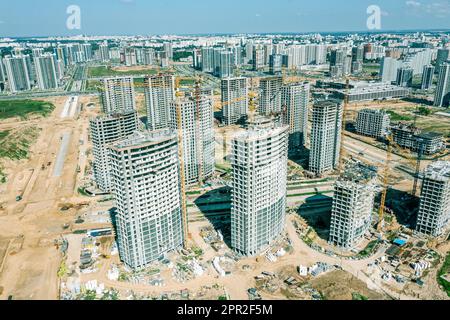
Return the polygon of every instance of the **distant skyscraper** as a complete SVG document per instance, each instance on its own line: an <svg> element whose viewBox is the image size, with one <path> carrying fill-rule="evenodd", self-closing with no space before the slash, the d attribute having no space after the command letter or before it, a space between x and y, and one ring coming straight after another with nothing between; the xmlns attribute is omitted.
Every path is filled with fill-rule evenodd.
<svg viewBox="0 0 450 320"><path fill-rule="evenodd" d="M269 70L272 75L280 75L282 72L282 55L276 54L271 54L269 60Z"/></svg>
<svg viewBox="0 0 450 320"><path fill-rule="evenodd" d="M102 97L103 109L104 113L120 113L136 109L135 99L135 95L133 77L117 77L113 78L108 78L102 79L103 87Z"/></svg>
<svg viewBox="0 0 450 320"><path fill-rule="evenodd" d="M449 225L450 219L450 161L438 161L429 165L425 172L422 185L422 189L420 199L420 206L417 221L416 230L421 233L433 236L438 236L442 234Z"/></svg>
<svg viewBox="0 0 450 320"><path fill-rule="evenodd" d="M111 170L108 157L109 151L107 146L111 143L129 136L139 129L137 112L133 110L122 114L103 115L90 119L90 135L92 140L94 161L93 164L94 177L97 184L98 188L105 192L111 192L111 180L110 178Z"/></svg>
<svg viewBox="0 0 450 320"><path fill-rule="evenodd" d="M413 69L408 67L402 67L397 70L397 75L396 84L399 86L406 87L410 87L412 86L413 74Z"/></svg>
<svg viewBox="0 0 450 320"><path fill-rule="evenodd" d="M450 60L449 62L441 64L439 74L436 90L434 102L434 106L443 107L448 107L450 102Z"/></svg>
<svg viewBox="0 0 450 320"><path fill-rule="evenodd" d="M285 226L286 208L287 170L288 126L278 126L270 122L265 125L251 125L247 131L236 136L232 141L232 190L231 213L231 245L236 252L245 256L255 256L270 245L282 232Z"/></svg>
<svg viewBox="0 0 450 320"><path fill-rule="evenodd" d="M180 167L178 155L177 135L169 130L160 130L146 133L138 132L113 144L110 148L110 158L113 193L117 210L115 218L118 246L121 259L128 267L134 270L143 268L163 255L182 246L185 237L183 228L180 171Z"/></svg>
<svg viewBox="0 0 450 320"><path fill-rule="evenodd" d="M42 53L34 57L34 59L36 74L38 87L42 90L57 89L59 85L58 72L57 73L58 67L55 54L45 53L47 54Z"/></svg>
<svg viewBox="0 0 450 320"><path fill-rule="evenodd" d="M247 78L239 77L241 78L232 78L222 79L221 84L221 97L223 109L222 110L222 115L223 123L227 125L237 124L238 122L246 119L248 111L248 89Z"/></svg>
<svg viewBox="0 0 450 320"><path fill-rule="evenodd" d="M433 83L433 77L435 69L435 67L431 65L428 65L424 67L424 69L422 77L421 89L423 90L427 90L431 88Z"/></svg>
<svg viewBox="0 0 450 320"><path fill-rule="evenodd" d="M449 52L450 54L450 50L446 48L441 48L437 50L436 67L436 73L439 73L441 65L447 61L450 57Z"/></svg>
<svg viewBox="0 0 450 320"><path fill-rule="evenodd" d="M218 76L221 78L225 78L233 76L234 64L232 51L224 51L220 53L219 58L219 63Z"/></svg>
<svg viewBox="0 0 450 320"><path fill-rule="evenodd" d="M188 96L182 97L177 97L170 105L170 129L179 130L179 122L183 133L183 139L182 144L185 179L186 185L192 185L198 183L202 183L214 174L215 166L215 144L213 125L214 121L212 100L210 96L203 95L199 95L198 99L192 96Z"/></svg>
<svg viewBox="0 0 450 320"><path fill-rule="evenodd" d="M13 57L7 56L3 59L6 71L6 74L8 79L8 83L10 91L14 93L20 91L25 91L31 89L31 85L28 67L27 64L25 55L19 55Z"/></svg>
<svg viewBox="0 0 450 320"><path fill-rule="evenodd" d="M155 75L153 76L147 76L144 80L144 92L147 115L148 129L152 130L168 128L169 124L170 112L169 110L170 104L175 98L175 81L173 75Z"/></svg>
<svg viewBox="0 0 450 320"><path fill-rule="evenodd" d="M399 69L402 63L398 60L390 57L384 57L381 62L381 68L380 73L382 82L390 83L396 80L398 67Z"/></svg>
<svg viewBox="0 0 450 320"><path fill-rule="evenodd" d="M327 100L317 102L313 105L312 112L312 123L311 140L309 166L309 171L319 175L337 168L339 163L342 125L342 106L336 102Z"/></svg>
<svg viewBox="0 0 450 320"><path fill-rule="evenodd" d="M289 148L292 152L305 145L307 139L308 123L308 107L310 95L310 84L306 82L300 82L298 83L291 83L283 86L282 91L282 95L283 121L284 124L289 126L290 130L289 133Z"/></svg>
<svg viewBox="0 0 450 320"><path fill-rule="evenodd" d="M100 60L103 62L109 62L110 60L110 54L108 44L107 42L100 44L99 49L100 56Z"/></svg>
<svg viewBox="0 0 450 320"><path fill-rule="evenodd" d="M331 51L330 62L330 76L333 77L342 77L344 73L344 65L346 61L346 55L343 49L336 49Z"/></svg>
<svg viewBox="0 0 450 320"><path fill-rule="evenodd" d="M171 42L168 42L164 43L163 47L165 52L166 52L166 56L169 60L173 60L173 46Z"/></svg>
<svg viewBox="0 0 450 320"><path fill-rule="evenodd" d="M259 71L263 69L264 69L264 49L256 46L253 49L253 59L252 57L253 65L253 70L255 71Z"/></svg>
<svg viewBox="0 0 450 320"><path fill-rule="evenodd" d="M269 115L272 113L282 113L281 92L283 84L283 79L280 75L279 77L272 77L262 78L260 81L260 91L261 91L259 103L259 113L265 115Z"/></svg>
<svg viewBox="0 0 450 320"><path fill-rule="evenodd" d="M365 165L361 163L357 162L355 163L349 163L346 167L344 172L336 182L334 186L334 193L331 217L329 242L342 248L347 249L351 249L358 245L368 231L371 225L375 193L375 181L377 174L376 169Z"/></svg>
<svg viewBox="0 0 450 320"><path fill-rule="evenodd" d="M201 51L202 71L205 72L210 73L214 72L214 49L210 47L203 47Z"/></svg>

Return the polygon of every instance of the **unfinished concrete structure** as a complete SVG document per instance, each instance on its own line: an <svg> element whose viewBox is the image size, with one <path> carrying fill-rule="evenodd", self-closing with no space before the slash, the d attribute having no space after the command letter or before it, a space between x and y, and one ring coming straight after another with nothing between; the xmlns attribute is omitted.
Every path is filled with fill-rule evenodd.
<svg viewBox="0 0 450 320"><path fill-rule="evenodd" d="M248 108L248 89L247 78L240 77L238 78L227 78L221 80L221 100L223 109L222 110L222 120L225 125L232 125L245 120L247 118Z"/></svg>
<svg viewBox="0 0 450 320"><path fill-rule="evenodd" d="M391 129L393 136L394 142L403 148L407 148L415 152L419 152L419 150L422 154L431 155L437 153L441 151L446 148L444 136L442 134L435 132L431 132L421 133L420 129L410 124L399 123L392 126Z"/></svg>
<svg viewBox="0 0 450 320"><path fill-rule="evenodd" d="M232 190L231 213L231 243L234 250L239 254L246 256L253 256L258 254L268 246L281 234L285 226L287 181L288 127L269 121L265 121L258 119L255 124L249 124L248 130L235 136L232 140Z"/></svg>
<svg viewBox="0 0 450 320"><path fill-rule="evenodd" d="M168 128L170 115L169 110L170 103L175 99L175 81L173 75L156 75L144 77L144 92L147 115L147 128L150 130L154 130Z"/></svg>
<svg viewBox="0 0 450 320"><path fill-rule="evenodd" d="M332 208L330 230L329 243L340 247L347 250L353 248L358 244L370 227L372 219L371 216L373 211L376 188L376 180L377 172L376 168L366 165L358 161L352 161L346 164L345 170L336 182L334 188L334 194Z"/></svg>
<svg viewBox="0 0 450 320"><path fill-rule="evenodd" d="M323 100L314 103L312 110L312 125L310 149L309 171L314 173L320 175L337 168L339 162L340 154L341 135L342 127L342 107L338 102L330 100Z"/></svg>
<svg viewBox="0 0 450 320"><path fill-rule="evenodd" d="M127 138L116 142L110 146L110 157L113 192L117 213L116 217L118 246L121 259L128 267L134 270L143 268L166 253L182 246L184 238L183 224L182 219L180 165L178 154L178 145L176 133L168 129L149 132L137 132Z"/></svg>
<svg viewBox="0 0 450 320"><path fill-rule="evenodd" d="M439 236L444 232L450 221L450 161L438 161L429 165L425 171L420 199L420 204L416 227L416 230L420 233L435 236Z"/></svg>
<svg viewBox="0 0 450 320"><path fill-rule="evenodd" d="M110 143L126 137L130 135L134 132L139 129L139 122L136 110L132 110L127 112L117 114L103 115L90 119L90 135L92 142L94 159L93 164L94 178L98 188L105 192L110 192L111 186L110 174L111 172L108 157L109 149L107 148Z"/></svg>
<svg viewBox="0 0 450 320"><path fill-rule="evenodd" d="M135 96L133 77L114 77L112 78L108 78L102 79L103 88L102 97L103 111L108 114L120 113L136 109Z"/></svg>
<svg viewBox="0 0 450 320"><path fill-rule="evenodd" d="M169 125L171 129L177 130L181 127L183 139L182 144L184 164L185 180L186 185L192 185L198 183L202 183L214 174L215 166L215 144L213 124L214 122L212 100L209 95L201 94L198 98L193 96L192 92L187 92L184 96L177 97L170 105L170 116Z"/></svg>
<svg viewBox="0 0 450 320"><path fill-rule="evenodd" d="M287 84L282 87L282 94L281 98L282 100L283 116L282 116L284 124L290 126L289 147L290 152L293 152L306 144L308 127L308 107L310 96L310 84L307 82L299 82L297 83L293 83Z"/></svg>
<svg viewBox="0 0 450 320"><path fill-rule="evenodd" d="M363 135L375 138L380 138L385 137L388 132L390 123L390 116L384 110L368 109L364 109L360 111L359 110L356 122L356 129L357 133Z"/></svg>

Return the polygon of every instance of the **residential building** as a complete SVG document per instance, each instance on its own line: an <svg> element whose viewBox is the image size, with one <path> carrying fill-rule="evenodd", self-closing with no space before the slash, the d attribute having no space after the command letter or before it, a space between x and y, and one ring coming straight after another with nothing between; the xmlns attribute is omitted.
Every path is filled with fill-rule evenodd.
<svg viewBox="0 0 450 320"><path fill-rule="evenodd" d="M114 77L102 79L103 89L102 93L102 97L103 111L108 114L120 113L136 109L134 85L133 77Z"/></svg>
<svg viewBox="0 0 450 320"><path fill-rule="evenodd" d="M154 130L168 128L170 115L170 103L175 100L175 80L173 75L164 74L162 75L158 75L146 76L144 79L144 94L147 113L147 128L150 130Z"/></svg>
<svg viewBox="0 0 450 320"><path fill-rule="evenodd" d="M232 125L243 121L247 118L248 108L248 87L247 78L240 77L236 78L227 78L221 80L221 91L222 113L222 120L224 124L228 125Z"/></svg>
<svg viewBox="0 0 450 320"><path fill-rule="evenodd" d="M359 110L356 122L356 132L359 134L375 138L382 138L386 136L388 132L390 124L390 116L384 110L372 109L364 109L360 111Z"/></svg>

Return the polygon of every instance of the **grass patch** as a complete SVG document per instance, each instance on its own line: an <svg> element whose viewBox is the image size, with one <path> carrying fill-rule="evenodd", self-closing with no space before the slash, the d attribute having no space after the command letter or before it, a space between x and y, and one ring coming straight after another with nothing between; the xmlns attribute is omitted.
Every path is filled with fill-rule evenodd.
<svg viewBox="0 0 450 320"><path fill-rule="evenodd" d="M6 131L0 132L0 144L2 147L0 150L0 158L7 158L13 160L18 160L25 159L29 157L29 149L31 145L37 138L41 129L34 127L29 127L27 128L23 128L13 131Z"/></svg>
<svg viewBox="0 0 450 320"><path fill-rule="evenodd" d="M352 295L352 300L370 300L365 296L356 292L353 292Z"/></svg>
<svg viewBox="0 0 450 320"><path fill-rule="evenodd" d="M437 279L438 283L442 286L444 290L450 298L450 282L442 278L444 276L450 273L450 252L448 252L446 257L444 263L442 267L439 271L437 275Z"/></svg>
<svg viewBox="0 0 450 320"><path fill-rule="evenodd" d="M121 71L115 70L110 67L104 66L99 66L95 67L90 67L88 70L88 77L92 78L105 77L116 76L133 75L152 74L156 74L158 70L151 68L147 68L128 70Z"/></svg>
<svg viewBox="0 0 450 320"><path fill-rule="evenodd" d="M370 255L372 253L376 246L378 242L379 241L375 240L370 242L369 243L365 249L360 252L359 252L358 256L362 257L366 257Z"/></svg>
<svg viewBox="0 0 450 320"><path fill-rule="evenodd" d="M413 121L414 119L414 117L413 116L403 115L397 113L391 110L387 110L389 111L385 111L390 115L392 121Z"/></svg>
<svg viewBox="0 0 450 320"><path fill-rule="evenodd" d="M44 101L24 100L0 100L0 119L4 119L18 117L23 120L27 119L31 115L39 115L45 117L49 115L55 108L53 104Z"/></svg>

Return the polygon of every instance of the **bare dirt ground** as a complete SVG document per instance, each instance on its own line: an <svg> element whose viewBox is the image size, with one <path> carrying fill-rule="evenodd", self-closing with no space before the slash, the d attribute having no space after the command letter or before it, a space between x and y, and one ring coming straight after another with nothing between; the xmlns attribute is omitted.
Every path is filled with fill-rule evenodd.
<svg viewBox="0 0 450 320"><path fill-rule="evenodd" d="M382 300L386 297L373 290L368 289L366 284L348 272L340 270L336 270L328 273L318 278L311 281L311 286L320 291L327 300L352 300L354 293L359 294L371 300Z"/></svg>
<svg viewBox="0 0 450 320"><path fill-rule="evenodd" d="M59 211L61 203L80 201L77 195L78 182L82 180L81 174L77 174L80 156L80 139L87 139L87 124L89 116L96 114L97 110L84 110L79 117L72 119L59 119L66 97L45 98L57 107L49 117L22 121L16 119L15 126L33 125L40 129L39 136L31 148L29 159L16 162L8 161L3 162L8 179L0 188L0 232L2 236L0 243L0 257L4 256L2 268L0 272L0 300L11 296L15 299L58 299L58 285L57 272L62 258L54 243L55 239L65 232L64 225L73 222L73 215ZM53 170L61 142L61 135L66 132L72 133L61 177L54 177ZM90 102L99 103L95 97L81 97L79 102L85 105ZM13 125L10 119L0 123L0 129ZM24 198L17 203L16 198L19 194ZM5 250L5 241L9 242L9 247Z"/></svg>

